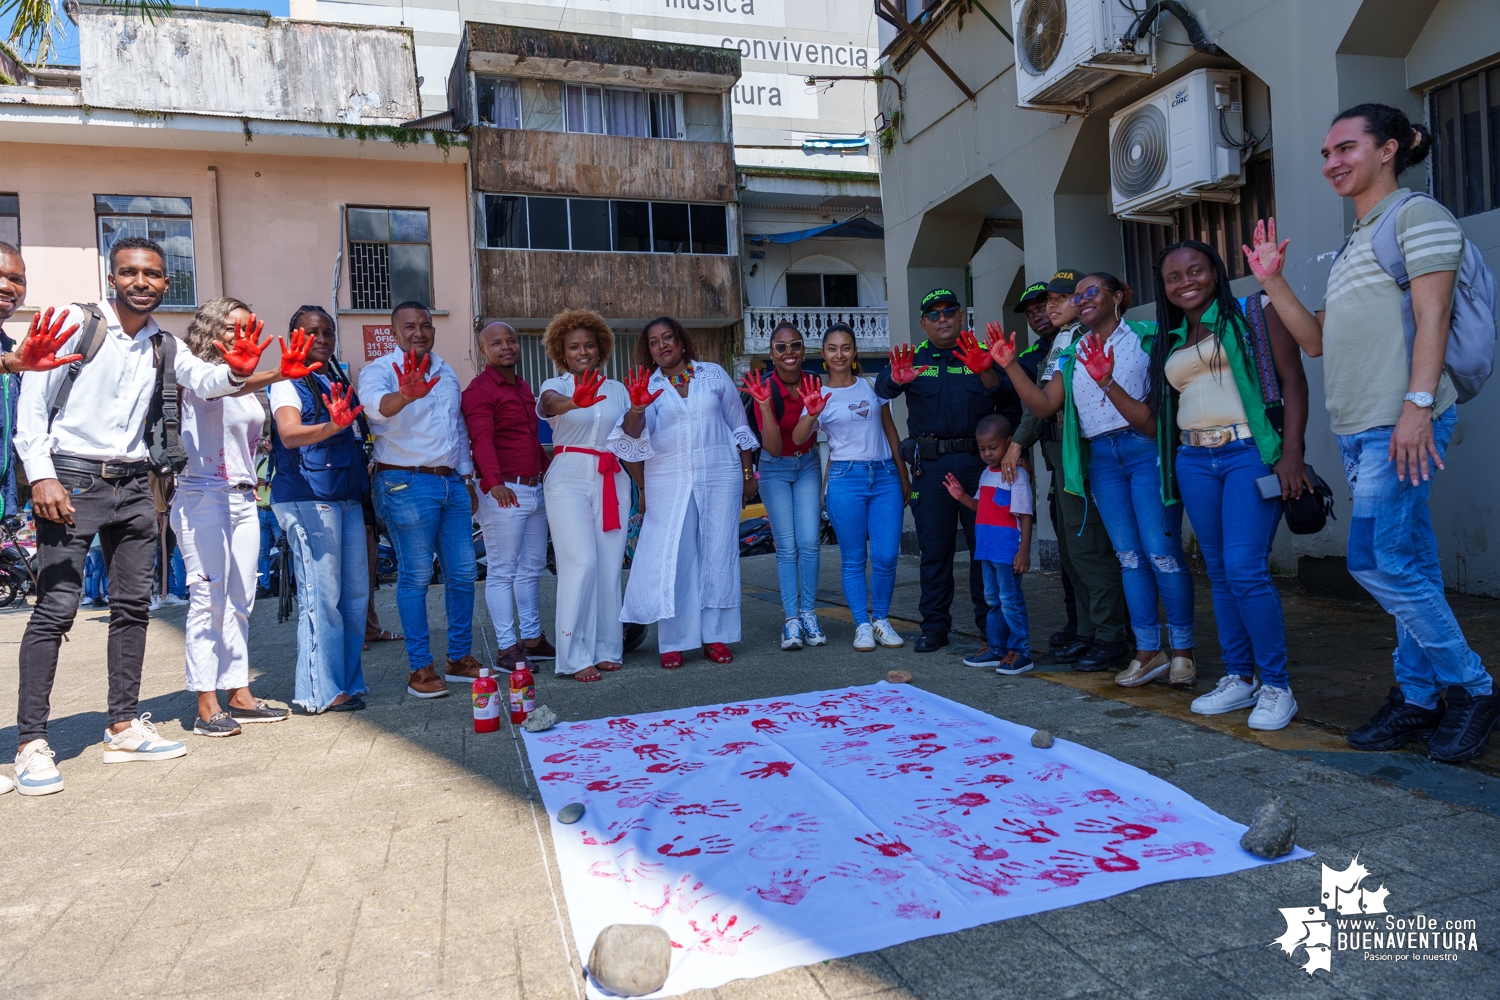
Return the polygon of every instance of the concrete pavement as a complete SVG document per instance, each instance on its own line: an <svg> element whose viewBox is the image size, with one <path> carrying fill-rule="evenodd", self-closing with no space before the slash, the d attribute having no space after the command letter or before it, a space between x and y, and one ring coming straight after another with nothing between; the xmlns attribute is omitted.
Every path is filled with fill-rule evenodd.
<svg viewBox="0 0 1500 1000"><path fill-rule="evenodd" d="M0 998L101 997L501 997L578 999L582 988L546 829L521 754L508 733L473 735L462 687L450 698L424 702L404 695L405 660L398 644L377 646L366 658L370 708L358 714L295 718L223 741L181 735L194 710L182 688L181 609L160 612L151 628L142 704L167 734L190 742L189 756L169 763L103 766L98 745L104 722L104 614L84 610L61 659L51 734L68 790L42 799L0 798L7 848L0 870ZM823 608L828 647L781 654L773 556L745 560L745 639L727 668L689 658L685 670L660 671L651 642L597 685L539 675L538 699L572 720L875 682L899 665L922 687L1024 725L1040 726L1151 771L1242 823L1269 794L1283 794L1301 814L1300 843L1320 856L1219 878L1160 884L1122 896L737 983L711 992L724 1000L827 998L1292 997L1492 996L1500 975L1500 869L1493 861L1499 826L1483 768L1438 768L1453 787L1414 774L1436 768L1414 754L1362 756L1361 768L1343 762L1336 731L1315 720L1256 743L1242 726L1184 721L1180 693L1157 688L1123 694L1068 670L1007 678L961 666L966 640L929 657L902 650L855 654L847 608ZM1331 972L1308 973L1269 943L1287 930L1278 910L1318 902L1321 861L1341 869L1357 852L1394 914L1475 920L1478 948L1449 963L1364 961L1360 950L1335 953ZM288 701L296 631L267 604L256 611L251 638L258 696ZM14 718L15 654L26 611L0 612L0 720ZM1061 624L1057 578L1034 573L1027 581L1037 638ZM915 608L915 565L902 564L896 608ZM824 549L823 593L839 598L836 549ZM391 589L378 591L383 620L395 627ZM1212 682L1212 643L1203 638L1203 674ZM1337 615L1318 634L1337 642ZM0 735L5 754L14 746L13 724ZM433 592L432 620L441 621L441 593ZM545 621L555 581L544 578Z"/></svg>

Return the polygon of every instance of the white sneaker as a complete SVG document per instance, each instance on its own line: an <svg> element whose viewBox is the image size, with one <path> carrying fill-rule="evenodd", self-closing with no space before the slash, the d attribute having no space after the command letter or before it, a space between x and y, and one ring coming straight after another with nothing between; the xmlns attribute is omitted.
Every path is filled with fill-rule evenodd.
<svg viewBox="0 0 1500 1000"><path fill-rule="evenodd" d="M897 648L904 645L904 639L894 628L888 619L883 618L874 621L872 625L875 638L880 645L889 648Z"/></svg>
<svg viewBox="0 0 1500 1000"><path fill-rule="evenodd" d="M780 646L783 651L801 650L803 645L802 636L802 627L800 618L790 618L785 620Z"/></svg>
<svg viewBox="0 0 1500 1000"><path fill-rule="evenodd" d="M60 792L64 789L63 778L54 763L55 754L44 740L33 740L15 758L16 777L15 782L17 790L24 796L43 795Z"/></svg>
<svg viewBox="0 0 1500 1000"><path fill-rule="evenodd" d="M115 763L142 760L156 761L173 759L186 755L187 747L182 743L168 740L160 736L154 724L150 723L150 713L144 713L133 721L127 729L118 733L111 733L106 728L103 755L103 763Z"/></svg>
<svg viewBox="0 0 1500 1000"><path fill-rule="evenodd" d="M148 606L148 610L151 611L159 610L162 606L160 595L153 594L150 599Z"/></svg>
<svg viewBox="0 0 1500 1000"><path fill-rule="evenodd" d="M80 602L80 607L92 607L94 602L93 598L89 597L83 597Z"/></svg>
<svg viewBox="0 0 1500 1000"><path fill-rule="evenodd" d="M0 796L12 790L15 786L14 781L8 777L0 775Z"/></svg>
<svg viewBox="0 0 1500 1000"><path fill-rule="evenodd" d="M1250 713L1247 725L1252 729L1268 731L1279 730L1287 726L1297 712L1297 705L1289 689L1262 685L1255 708Z"/></svg>
<svg viewBox="0 0 1500 1000"><path fill-rule="evenodd" d="M821 628L815 612L802 612L799 617L801 621L804 640L807 646L821 646L827 643L827 637Z"/></svg>
<svg viewBox="0 0 1500 1000"><path fill-rule="evenodd" d="M1194 714L1216 715L1250 707L1256 704L1257 695L1260 690L1258 682L1230 674L1221 678L1213 690L1194 699L1189 708Z"/></svg>
<svg viewBox="0 0 1500 1000"><path fill-rule="evenodd" d="M189 603L187 600L169 592L160 599L161 606L183 606Z"/></svg>
<svg viewBox="0 0 1500 1000"><path fill-rule="evenodd" d="M872 625L868 623L857 624L853 644L854 649L861 652L872 651L876 648L876 640Z"/></svg>

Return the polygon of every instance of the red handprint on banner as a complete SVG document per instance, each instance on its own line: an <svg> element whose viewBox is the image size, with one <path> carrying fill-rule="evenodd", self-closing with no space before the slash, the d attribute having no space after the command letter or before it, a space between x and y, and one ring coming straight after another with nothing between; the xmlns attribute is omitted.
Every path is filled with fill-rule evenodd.
<svg viewBox="0 0 1500 1000"><path fill-rule="evenodd" d="M1012 778L1006 775L994 773L975 776L971 775L964 775L955 779L956 783L962 785L988 785L1001 786L1014 782Z"/></svg>
<svg viewBox="0 0 1500 1000"><path fill-rule="evenodd" d="M934 770L932 766L915 762L907 762L893 766L886 764L878 765L867 769L866 773L870 776L882 779L888 778L898 775L905 775L915 773L921 773L930 780L931 774Z"/></svg>
<svg viewBox="0 0 1500 1000"><path fill-rule="evenodd" d="M646 771L653 774L674 773L688 773L708 766L705 762L672 761L657 763L647 766Z"/></svg>
<svg viewBox="0 0 1500 1000"><path fill-rule="evenodd" d="M1030 777L1039 782L1062 779L1068 770L1072 770L1071 766L1060 762L1053 762L1043 767L1029 772Z"/></svg>
<svg viewBox="0 0 1500 1000"><path fill-rule="evenodd" d="M963 762L970 767L986 767L998 763L1012 761L1014 758L1012 754L1004 752L994 752L967 758Z"/></svg>
<svg viewBox="0 0 1500 1000"><path fill-rule="evenodd" d="M799 872L789 868L770 873L768 885L764 887L754 886L747 887L747 891L753 891L764 901L792 905L796 905L804 899L812 885L822 880L826 876L819 876L809 879L809 872L806 868Z"/></svg>
<svg viewBox="0 0 1500 1000"><path fill-rule="evenodd" d="M845 735L852 736L867 735L889 730L894 729L894 724L876 723L863 726L845 729Z"/></svg>
<svg viewBox="0 0 1500 1000"><path fill-rule="evenodd" d="M786 732L785 726L774 720L766 718L751 721L751 728L758 732L773 734L778 734Z"/></svg>
<svg viewBox="0 0 1500 1000"><path fill-rule="evenodd" d="M911 890L898 890L894 893L888 893L887 897L894 905L895 915L903 919L939 919L941 915L936 900L924 900Z"/></svg>
<svg viewBox="0 0 1500 1000"><path fill-rule="evenodd" d="M1196 842L1182 842L1164 846L1149 847L1143 850L1143 857L1160 862L1168 862L1189 857L1205 857L1215 854L1214 849L1207 844Z"/></svg>
<svg viewBox="0 0 1500 1000"><path fill-rule="evenodd" d="M906 758L923 758L932 756L945 750L945 746L933 743L921 743L916 746L900 751L893 752L891 756Z"/></svg>
<svg viewBox="0 0 1500 1000"><path fill-rule="evenodd" d="M592 876L630 883L640 880L650 881L664 867L663 863L641 861L631 857L635 852L635 848L628 848L610 860L598 861L589 866L588 873Z"/></svg>
<svg viewBox="0 0 1500 1000"><path fill-rule="evenodd" d="M882 832L877 831L863 836L854 837L856 841L876 850L881 855L887 857L897 857L911 852L911 848L898 839L892 839Z"/></svg>
<svg viewBox="0 0 1500 1000"><path fill-rule="evenodd" d="M1097 789L1088 791L1084 793L1085 797L1089 802L1096 803L1100 802L1117 803L1121 802L1120 796L1108 789Z"/></svg>
<svg viewBox="0 0 1500 1000"><path fill-rule="evenodd" d="M995 896L1004 896L1009 894L1007 889L1018 884L1018 879L1005 872L981 869L976 866L962 864L958 866L957 878L983 889Z"/></svg>
<svg viewBox="0 0 1500 1000"><path fill-rule="evenodd" d="M745 749L755 746L761 746L763 745L752 741L736 741L728 743L721 747L714 750L709 751L712 755L721 756L736 755L742 753Z"/></svg>
<svg viewBox="0 0 1500 1000"><path fill-rule="evenodd" d="M1065 864L1075 864L1086 861L1092 863L1100 872L1115 873L1135 871L1139 869L1139 863L1112 846L1105 845L1105 856L1091 856L1069 849L1062 849L1050 859Z"/></svg>
<svg viewBox="0 0 1500 1000"><path fill-rule="evenodd" d="M731 717L739 717L749 714L750 709L744 706L737 705L726 707L723 711L723 715Z"/></svg>
<svg viewBox="0 0 1500 1000"><path fill-rule="evenodd" d="M543 757L544 762L551 764L567 763L576 761L580 763L597 763L600 759L600 755L596 753L581 753L577 751L565 751Z"/></svg>
<svg viewBox="0 0 1500 1000"><path fill-rule="evenodd" d="M821 751L827 753L835 753L843 750L856 749L862 748L868 746L868 741L860 740L849 740L851 741L835 742L826 743L820 746Z"/></svg>
<svg viewBox="0 0 1500 1000"><path fill-rule="evenodd" d="M921 742L936 739L937 733L917 733L915 734L898 734L887 738L887 742L891 743L912 742Z"/></svg>
<svg viewBox="0 0 1500 1000"><path fill-rule="evenodd" d="M628 718L610 719L607 724L610 729L619 732L626 733L634 731L637 727L636 723Z"/></svg>
<svg viewBox="0 0 1500 1000"><path fill-rule="evenodd" d="M817 817L799 811L788 814L784 820L779 822L769 822L771 814L765 814L749 825L751 830L764 833L782 833L793 832L814 833L818 831L820 822Z"/></svg>
<svg viewBox="0 0 1500 1000"><path fill-rule="evenodd" d="M587 846L599 846L612 845L620 841L631 832L637 829L650 829L645 826L645 820L640 817L634 817L626 820L607 823L606 832L614 834L604 839L605 834L593 835L586 829L581 830L581 843Z"/></svg>
<svg viewBox="0 0 1500 1000"><path fill-rule="evenodd" d="M714 897L717 893L703 893L704 883L700 881L695 881L691 874L683 876L675 886L662 886L662 902L657 906L638 900L633 900L634 904L655 916L661 913L670 906L683 914L688 913L704 900Z"/></svg>
<svg viewBox="0 0 1500 1000"><path fill-rule="evenodd" d="M948 841L952 844L970 853L975 860L982 861L991 861L1002 860L1009 857L1009 852L1002 848L992 846L976 835L967 834L960 838Z"/></svg>
<svg viewBox="0 0 1500 1000"><path fill-rule="evenodd" d="M1050 800L1039 800L1027 794L1020 794L1011 798L1000 800L1006 803L1022 809L1038 817L1057 815L1063 811L1060 807Z"/></svg>
<svg viewBox="0 0 1500 1000"><path fill-rule="evenodd" d="M867 869L858 863L846 862L835 867L830 874L842 877L872 882L879 885L887 885L905 877L905 873L892 869L882 868L877 866Z"/></svg>
<svg viewBox="0 0 1500 1000"><path fill-rule="evenodd" d="M940 838L948 838L960 832L962 828L951 822L934 817L924 816L907 815L899 818L895 821L895 825L911 829Z"/></svg>
<svg viewBox="0 0 1500 1000"><path fill-rule="evenodd" d="M661 748L657 743L647 743L633 747L634 752L643 760L648 758L652 760L664 759L676 755L673 751Z"/></svg>
<svg viewBox="0 0 1500 1000"><path fill-rule="evenodd" d="M666 791L653 791L642 794L623 796L617 800L617 804L620 808L635 809L648 805L658 809L666 809L680 802L682 796L678 793Z"/></svg>
<svg viewBox="0 0 1500 1000"><path fill-rule="evenodd" d="M741 806L723 799L715 799L707 803L688 803L675 806L671 811L672 816L708 816L716 818L727 818L730 814L741 812Z"/></svg>
<svg viewBox="0 0 1500 1000"><path fill-rule="evenodd" d="M675 836L672 841L657 848L657 854L670 857L689 857L701 854L714 855L727 853L735 846L730 839L721 835L712 834L700 838L692 846L678 843L684 840L684 835Z"/></svg>
<svg viewBox="0 0 1500 1000"><path fill-rule="evenodd" d="M790 762L778 761L768 762L754 761L754 763L763 765L763 767L740 773L752 779L766 779L774 775L788 777L794 765Z"/></svg>
<svg viewBox="0 0 1500 1000"><path fill-rule="evenodd" d="M603 779L590 782L585 786L587 790L595 792L626 791L649 787L650 783L649 779L641 778L635 778L622 781Z"/></svg>
<svg viewBox="0 0 1500 1000"><path fill-rule="evenodd" d="M753 926L746 930L736 933L731 932L738 919L737 915L731 915L721 927L719 922L720 914L714 913L710 919L708 927L701 927L693 920L688 921L689 926L699 937L700 941L697 949L708 954L727 956L736 955L740 943L760 928L760 924Z"/></svg>
<svg viewBox="0 0 1500 1000"><path fill-rule="evenodd" d="M1108 842L1112 844L1147 839L1159 832L1157 828L1141 824L1127 822L1115 816L1109 816L1106 821L1093 818L1080 821L1075 824L1075 829L1078 833L1111 835L1117 838Z"/></svg>
<svg viewBox="0 0 1500 1000"><path fill-rule="evenodd" d="M1034 822L1013 818L1003 818L1002 822L1003 826L994 828L1003 832L1020 838L1013 842L1047 843L1058 836L1058 833L1039 820Z"/></svg>
<svg viewBox="0 0 1500 1000"><path fill-rule="evenodd" d="M972 809L988 804L992 801L983 794L976 792L966 792L953 797L917 799L918 809L935 809L939 816L955 809L962 809L962 815L970 815Z"/></svg>
<svg viewBox="0 0 1500 1000"><path fill-rule="evenodd" d="M852 755L837 756L824 759L824 765L830 767L842 767L857 764L868 763L874 759L872 755L866 754L850 754Z"/></svg>
<svg viewBox="0 0 1500 1000"><path fill-rule="evenodd" d="M824 715L816 717L815 721L820 728L837 728L843 725L843 721L844 717L839 715Z"/></svg>

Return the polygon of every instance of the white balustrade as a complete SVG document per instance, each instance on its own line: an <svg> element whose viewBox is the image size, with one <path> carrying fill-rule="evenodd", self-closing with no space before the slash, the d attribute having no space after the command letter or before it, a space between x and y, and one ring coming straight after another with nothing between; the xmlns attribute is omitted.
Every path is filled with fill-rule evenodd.
<svg viewBox="0 0 1500 1000"><path fill-rule="evenodd" d="M748 307L743 310L744 330L744 352L748 354L765 354L769 352L771 334L781 322L790 322L800 331L809 353L820 348L824 331L836 323L845 323L854 330L857 351L884 353L890 346L887 308L842 308Z"/></svg>

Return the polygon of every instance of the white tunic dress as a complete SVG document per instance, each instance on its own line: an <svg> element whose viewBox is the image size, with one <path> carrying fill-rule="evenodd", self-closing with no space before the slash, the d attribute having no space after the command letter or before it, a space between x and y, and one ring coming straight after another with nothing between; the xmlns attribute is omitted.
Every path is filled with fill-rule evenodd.
<svg viewBox="0 0 1500 1000"><path fill-rule="evenodd" d="M708 362L695 362L687 398L682 398L658 369L651 375L649 390L665 390L645 412L645 426L637 439L624 432L623 416L609 436L607 445L624 461L644 461L646 509L620 616L623 622L659 623L658 638L661 652L688 649L712 642L733 642L739 639L740 576L738 557L738 522L743 503L743 475L739 453L760 447L748 426L736 386L723 368Z"/></svg>

